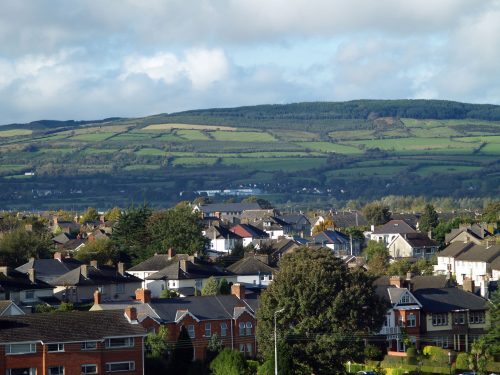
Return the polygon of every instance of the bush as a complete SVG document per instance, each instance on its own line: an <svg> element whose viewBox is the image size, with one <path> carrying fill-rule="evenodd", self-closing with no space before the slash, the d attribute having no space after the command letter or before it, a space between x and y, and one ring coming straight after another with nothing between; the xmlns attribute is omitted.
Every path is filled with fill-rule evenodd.
<svg viewBox="0 0 500 375"><path fill-rule="evenodd" d="M274 361L270 359L267 359L263 364L259 366L257 373L259 375L273 375L274 373Z"/></svg>
<svg viewBox="0 0 500 375"><path fill-rule="evenodd" d="M382 355L382 351L379 347L369 344L371 345L367 345L364 350L364 354L365 358L372 360L380 360L383 358Z"/></svg>
<svg viewBox="0 0 500 375"><path fill-rule="evenodd" d="M240 352L233 350L229 349L225 349L211 362L210 367L214 375L236 375L245 374L247 367L246 362L244 358Z"/></svg>
<svg viewBox="0 0 500 375"><path fill-rule="evenodd" d="M258 373L259 365L260 365L258 361L252 360L247 360L248 372L253 375Z"/></svg>
<svg viewBox="0 0 500 375"><path fill-rule="evenodd" d="M466 353L460 353L457 355L456 362L456 368L462 370L467 370L469 369L468 360L468 354Z"/></svg>
<svg viewBox="0 0 500 375"><path fill-rule="evenodd" d="M417 353L416 349L411 347L407 349L406 354L407 352L406 363L412 365L416 365L418 364Z"/></svg>
<svg viewBox="0 0 500 375"><path fill-rule="evenodd" d="M433 346L425 346L423 349L423 354L428 357L432 362L443 365L448 365L449 357L448 359L448 354L449 350L443 349L439 347Z"/></svg>

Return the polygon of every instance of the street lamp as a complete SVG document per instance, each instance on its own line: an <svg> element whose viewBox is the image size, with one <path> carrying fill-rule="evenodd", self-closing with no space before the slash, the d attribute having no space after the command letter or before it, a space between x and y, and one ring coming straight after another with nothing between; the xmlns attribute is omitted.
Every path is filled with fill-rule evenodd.
<svg viewBox="0 0 500 375"><path fill-rule="evenodd" d="M451 375L451 351L449 351L448 354L448 360L449 358L448 362L449 370L450 375Z"/></svg>
<svg viewBox="0 0 500 375"><path fill-rule="evenodd" d="M276 322L277 314L282 312L284 311L284 307L280 309L275 311L274 314L274 341L275 361L275 375L278 375L278 367L277 356L278 358L277 349L277 327Z"/></svg>

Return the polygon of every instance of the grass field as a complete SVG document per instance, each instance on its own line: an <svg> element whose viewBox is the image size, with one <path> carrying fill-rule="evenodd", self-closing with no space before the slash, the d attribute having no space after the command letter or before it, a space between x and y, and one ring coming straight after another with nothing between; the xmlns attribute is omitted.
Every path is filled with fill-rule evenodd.
<svg viewBox="0 0 500 375"><path fill-rule="evenodd" d="M119 152L119 149L105 149L91 148L87 148L83 151L87 154L111 154Z"/></svg>
<svg viewBox="0 0 500 375"><path fill-rule="evenodd" d="M372 139L374 136L374 131L372 130L354 130L350 131L346 130L347 131L336 131L328 133L328 135L331 139L336 140L343 140L368 139Z"/></svg>
<svg viewBox="0 0 500 375"><path fill-rule="evenodd" d="M32 134L32 130L26 129L13 129L9 130L6 130L0 131L0 138L6 137L25 136L30 135Z"/></svg>
<svg viewBox="0 0 500 375"><path fill-rule="evenodd" d="M233 131L214 131L210 133L216 141L229 141L252 142L272 142L277 140L272 135L266 132L248 131L249 132Z"/></svg>
<svg viewBox="0 0 500 375"><path fill-rule="evenodd" d="M389 151L401 151L424 150L441 150L454 149L452 150L460 149L464 151L467 150L472 150L480 144L479 142L475 143L468 143L455 141L447 139L431 138L401 138L397 139L387 140L379 139L381 140L352 141L348 143L356 146L362 145L367 149L377 148Z"/></svg>
<svg viewBox="0 0 500 375"><path fill-rule="evenodd" d="M473 172L481 170L481 167L472 166L454 165L435 165L433 166L425 166L420 168L415 172L421 175L426 176L434 174L462 173Z"/></svg>
<svg viewBox="0 0 500 375"><path fill-rule="evenodd" d="M204 130L223 130L230 131L237 130L237 128L225 126L200 125L192 124L177 124L171 123L173 124L155 124L149 125L141 129L143 131L162 131L174 129L183 129Z"/></svg>
<svg viewBox="0 0 500 375"><path fill-rule="evenodd" d="M184 139L189 141L194 140L209 140L210 138L205 134L202 131L198 130L183 129L181 130L177 130L176 134L180 137Z"/></svg>
<svg viewBox="0 0 500 375"><path fill-rule="evenodd" d="M341 154L360 154L364 152L358 148L341 144L326 142L297 142L295 143L307 149L328 153L332 153L333 152Z"/></svg>
<svg viewBox="0 0 500 375"><path fill-rule="evenodd" d="M152 138L150 134L135 132L131 132L129 133L124 133L118 134L109 139L112 141L132 141L130 142L137 141L141 141L148 140Z"/></svg>
<svg viewBox="0 0 500 375"><path fill-rule="evenodd" d="M158 149L152 148L143 148L135 152L137 155L146 156L164 156L168 153L166 151Z"/></svg>
<svg viewBox="0 0 500 375"><path fill-rule="evenodd" d="M0 172L14 172L22 170L28 167L26 165L16 164L6 164L4 165L0 165Z"/></svg>
<svg viewBox="0 0 500 375"><path fill-rule="evenodd" d="M160 165L142 164L135 164L133 165L129 165L124 167L123 169L127 171L132 171L151 170L156 170L160 168Z"/></svg>
<svg viewBox="0 0 500 375"><path fill-rule="evenodd" d="M175 166L196 166L205 165L209 166L213 165L217 161L217 157L177 157L173 160L172 164Z"/></svg>
<svg viewBox="0 0 500 375"><path fill-rule="evenodd" d="M222 158L222 165L234 165L240 167L265 171L277 171L281 170L286 171L297 171L311 169L325 165L326 158L306 158L264 158L260 159L248 158Z"/></svg>
<svg viewBox="0 0 500 375"><path fill-rule="evenodd" d="M93 142L97 142L106 140L116 134L117 133L107 132L103 132L99 133L86 133L73 136L68 139L75 141Z"/></svg>

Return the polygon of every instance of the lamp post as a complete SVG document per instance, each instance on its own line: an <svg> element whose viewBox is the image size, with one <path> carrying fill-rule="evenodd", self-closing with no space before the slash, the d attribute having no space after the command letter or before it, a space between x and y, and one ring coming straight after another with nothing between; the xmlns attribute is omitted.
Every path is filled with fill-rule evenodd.
<svg viewBox="0 0 500 375"><path fill-rule="evenodd" d="M451 375L451 351L449 351L448 354L448 358L449 360L448 359L449 374Z"/></svg>
<svg viewBox="0 0 500 375"><path fill-rule="evenodd" d="M277 310L274 313L274 351L275 356L274 365L275 375L278 375L278 365L277 358L278 360L277 347L277 323L276 325L277 314L283 312L284 310L284 308Z"/></svg>

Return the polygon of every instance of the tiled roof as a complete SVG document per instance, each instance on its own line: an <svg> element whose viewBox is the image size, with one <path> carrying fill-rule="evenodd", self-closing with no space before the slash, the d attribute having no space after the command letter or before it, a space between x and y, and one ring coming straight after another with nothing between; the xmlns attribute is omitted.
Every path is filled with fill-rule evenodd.
<svg viewBox="0 0 500 375"><path fill-rule="evenodd" d="M442 313L457 310L483 310L488 308L488 304L487 300L472 293L467 292L457 288L451 287L449 288L436 288L420 289L413 292L415 296L422 305L424 311L432 313Z"/></svg>
<svg viewBox="0 0 500 375"><path fill-rule="evenodd" d="M353 226L364 226L368 225L368 222L362 213L356 212L336 212L331 214L334 223L336 227L345 228Z"/></svg>
<svg viewBox="0 0 500 375"><path fill-rule="evenodd" d="M153 256L135 266L130 268L129 271L158 271L168 266L173 260L178 261L181 259L188 259L188 254L178 254L170 259L168 254L157 254Z"/></svg>
<svg viewBox="0 0 500 375"><path fill-rule="evenodd" d="M434 247L439 246L437 242L429 238L426 234L422 233L408 233L404 235L403 235L406 241L410 246L415 248L424 247Z"/></svg>
<svg viewBox="0 0 500 375"><path fill-rule="evenodd" d="M463 252L471 248L474 244L475 243L473 243L454 242L438 253L438 256L447 257L456 257L459 255Z"/></svg>
<svg viewBox="0 0 500 375"><path fill-rule="evenodd" d="M460 261L483 262L490 263L498 257L500 256L500 245L496 245L488 247L479 245L474 246L458 256L456 259Z"/></svg>
<svg viewBox="0 0 500 375"><path fill-rule="evenodd" d="M314 242L318 244L350 244L350 237L338 231L332 230L326 230L322 232L317 234L314 238Z"/></svg>
<svg viewBox="0 0 500 375"><path fill-rule="evenodd" d="M82 266L66 273L63 275L51 281L51 285L56 286L75 286L94 285L113 284L130 283L134 282L139 283L143 280L126 272L124 275L120 274L115 268L110 266L101 265L97 268L91 266L87 266L87 277L84 277L83 273Z"/></svg>
<svg viewBox="0 0 500 375"><path fill-rule="evenodd" d="M416 233L416 230L409 226L405 221L401 220L392 220L387 223L381 226L376 227L372 234L393 234Z"/></svg>
<svg viewBox="0 0 500 375"><path fill-rule="evenodd" d="M0 289L7 290L18 291L22 290L41 289L53 289L53 287L45 282L35 278L35 283L31 282L28 275L13 269L9 269L8 274L0 273Z"/></svg>
<svg viewBox="0 0 500 375"><path fill-rule="evenodd" d="M232 232L228 229L222 226L211 226L205 230L205 237L206 237L210 239L214 239L214 237L217 239L241 239L241 237L236 234Z"/></svg>
<svg viewBox="0 0 500 375"><path fill-rule="evenodd" d="M138 324L130 324L124 314L123 310L113 310L109 311L81 311L46 313L41 313L18 316L0 317L0 343L31 341L43 341L44 343L69 342L95 340L101 340L107 337L142 336L146 335L144 328Z"/></svg>
<svg viewBox="0 0 500 375"><path fill-rule="evenodd" d="M271 274L275 271L274 269L258 259L252 256L248 256L227 267L228 271L229 271L237 275L248 275L267 274Z"/></svg>
<svg viewBox="0 0 500 375"><path fill-rule="evenodd" d="M173 259L162 269L146 278L148 280L165 280L163 279L171 280L192 279L207 278L211 276L230 276L233 274L227 271L226 271L215 265L198 260L194 263L186 259L187 272L184 272L181 267L180 261Z"/></svg>
<svg viewBox="0 0 500 375"><path fill-rule="evenodd" d="M268 237L268 234L262 230L252 225L248 224L238 224L236 225L230 229L233 233L235 233L241 237L246 238L264 238Z"/></svg>
<svg viewBox="0 0 500 375"><path fill-rule="evenodd" d="M36 276L43 280L47 281L49 279L58 277L68 272L69 271L79 267L82 263L82 262L72 258L62 258L61 261L54 259L33 259L26 263L16 268L17 271L24 273L28 273L28 270L32 268L35 269Z"/></svg>
<svg viewBox="0 0 500 375"><path fill-rule="evenodd" d="M446 276L442 275L434 276L429 275L427 276L415 276L410 279L411 286L411 290L413 291L421 289L432 288L444 288L450 285L450 280L448 280Z"/></svg>
<svg viewBox="0 0 500 375"><path fill-rule="evenodd" d="M500 257L497 257L491 264L491 268L494 270L500 270Z"/></svg>
<svg viewBox="0 0 500 375"><path fill-rule="evenodd" d="M308 224L310 224L310 222L308 218L305 215L301 214L284 214L278 217L282 218L281 219L290 224L295 225L302 221L303 221Z"/></svg>

